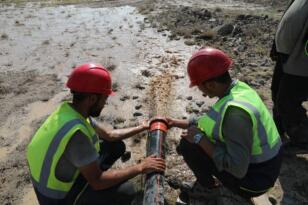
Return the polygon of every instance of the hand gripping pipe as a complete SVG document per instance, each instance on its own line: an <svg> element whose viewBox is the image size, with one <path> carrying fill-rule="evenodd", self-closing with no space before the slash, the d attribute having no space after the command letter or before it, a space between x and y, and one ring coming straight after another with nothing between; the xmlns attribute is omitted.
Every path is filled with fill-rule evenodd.
<svg viewBox="0 0 308 205"><path fill-rule="evenodd" d="M150 129L148 133L147 144L147 156L154 155L161 158L165 158L165 140L167 133L167 121L160 119L155 119L150 124ZM145 186L144 192L143 205L164 205L164 177L163 173L151 173L146 175Z"/></svg>

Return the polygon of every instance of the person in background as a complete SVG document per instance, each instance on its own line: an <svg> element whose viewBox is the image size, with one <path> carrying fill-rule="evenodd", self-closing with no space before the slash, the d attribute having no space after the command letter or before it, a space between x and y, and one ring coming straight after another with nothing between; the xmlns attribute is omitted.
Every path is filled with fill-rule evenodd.
<svg viewBox="0 0 308 205"><path fill-rule="evenodd" d="M289 145L308 149L308 125L307 110L302 105L303 101L307 101L308 95L308 0L294 0L284 14L279 24L277 29L273 46L271 52L271 59L277 62L273 73L271 91L272 89L273 111L274 119L281 137L286 133L290 140Z"/></svg>

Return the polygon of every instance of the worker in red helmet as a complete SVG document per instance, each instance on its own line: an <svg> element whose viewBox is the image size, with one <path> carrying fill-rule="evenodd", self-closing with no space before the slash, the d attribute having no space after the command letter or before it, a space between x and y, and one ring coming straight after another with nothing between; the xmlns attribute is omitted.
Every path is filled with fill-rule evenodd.
<svg viewBox="0 0 308 205"><path fill-rule="evenodd" d="M108 169L113 165L115 161L125 153L125 145L122 140L130 137L147 129L149 124L143 123L138 126L124 129L110 130L104 128L92 118L99 116L106 103L108 97L113 95L111 77L109 73L103 66L91 63L79 66L74 69L69 77L66 85L70 89L73 96L72 102L64 102L53 112L36 132L27 148L27 159L31 174L31 178L38 200L41 205L98 204L102 205L119 204L130 204L137 193L132 185L128 180L142 173L161 172L165 171L165 160L151 156L146 158L138 164L121 169Z"/></svg>
<svg viewBox="0 0 308 205"><path fill-rule="evenodd" d="M268 110L256 92L245 83L238 80L232 80L228 71L232 64L231 59L221 50L214 48L206 47L195 52L190 59L188 63L187 70L190 80L190 87L197 86L204 96L212 97L217 97L218 99L208 112L203 114L199 119L192 121L167 118L169 126L186 129L181 136L182 138L176 150L184 157L184 160L197 178L197 182L191 187L188 192L182 192L180 198L187 199L187 193L193 193L194 189L199 186L203 187L207 191L213 191L220 183L235 193L247 199L261 195L269 190L274 184L279 174L281 163L280 148L281 144L280 137L274 122Z"/></svg>

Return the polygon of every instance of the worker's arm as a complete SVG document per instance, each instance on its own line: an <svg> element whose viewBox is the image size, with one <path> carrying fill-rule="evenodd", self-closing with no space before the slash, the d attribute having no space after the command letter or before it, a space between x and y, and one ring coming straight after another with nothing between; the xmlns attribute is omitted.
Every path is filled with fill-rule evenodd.
<svg viewBox="0 0 308 205"><path fill-rule="evenodd" d="M118 129L107 129L105 128L97 122L92 119L91 118L92 122L91 123L94 128L96 132L99 136L100 138L109 141L117 141L125 139L135 135L149 128L149 125L147 121L145 121L141 124L137 126L128 128Z"/></svg>
<svg viewBox="0 0 308 205"><path fill-rule="evenodd" d="M115 185L133 177L141 173L148 173L153 171L162 172L165 170L165 161L162 159L153 157L149 157L144 160L140 163L136 165L120 170L109 170L104 172L100 169L98 164L99 156L94 146L88 137L80 131L77 131L71 138L66 147L64 152L64 156L69 162L69 164L80 170L81 174L85 177L90 185L95 189L105 189ZM67 162L66 164L58 164L57 167L60 167L56 171L56 175L60 178L70 175L74 173L71 166L70 167ZM67 177L69 178L73 176Z"/></svg>
<svg viewBox="0 0 308 205"><path fill-rule="evenodd" d="M184 129L187 129L190 125L190 121L188 120L184 120L172 118L166 117L168 118L165 118L168 124L169 128L176 127Z"/></svg>
<svg viewBox="0 0 308 205"><path fill-rule="evenodd" d="M239 178L244 177L247 171L249 164L249 160L252 147L252 123L248 113L241 109L233 107L230 107L226 112L222 126L222 130L224 137L225 143L223 144L218 142L215 144L213 144L204 136L198 144L204 151L208 156L212 158L216 166L219 171L226 171L230 173ZM187 131L183 133L181 137L187 140L192 143L194 142L194 137L197 133L205 135L196 127L192 125Z"/></svg>
<svg viewBox="0 0 308 205"><path fill-rule="evenodd" d="M142 173L160 172L164 172L165 168L166 168L164 159L153 157L155 156L150 156L145 159L140 163L123 169L117 170L110 170L104 171L100 170L99 166L97 161L91 163L85 166L79 168L80 171L90 185L94 190L100 190L109 188L118 184L124 181L132 178Z"/></svg>

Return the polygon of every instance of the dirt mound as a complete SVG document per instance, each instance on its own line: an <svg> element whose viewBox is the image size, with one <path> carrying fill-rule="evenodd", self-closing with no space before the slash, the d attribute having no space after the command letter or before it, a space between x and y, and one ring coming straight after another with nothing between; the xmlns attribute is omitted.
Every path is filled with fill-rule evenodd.
<svg viewBox="0 0 308 205"><path fill-rule="evenodd" d="M154 116L167 116L171 114L168 111L170 106L169 103L173 101L170 100L171 96L172 86L172 76L170 73L166 72L162 74L153 78L150 83L150 93L149 97L151 114Z"/></svg>

